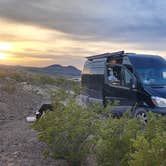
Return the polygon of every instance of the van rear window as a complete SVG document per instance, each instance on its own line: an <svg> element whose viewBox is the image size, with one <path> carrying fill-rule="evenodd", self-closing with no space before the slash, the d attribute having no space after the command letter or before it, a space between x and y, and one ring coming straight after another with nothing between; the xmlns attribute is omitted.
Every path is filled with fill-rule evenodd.
<svg viewBox="0 0 166 166"><path fill-rule="evenodd" d="M91 61L87 61L85 64L83 72L83 74L104 74L105 64L105 62L103 61L93 61L95 62Z"/></svg>

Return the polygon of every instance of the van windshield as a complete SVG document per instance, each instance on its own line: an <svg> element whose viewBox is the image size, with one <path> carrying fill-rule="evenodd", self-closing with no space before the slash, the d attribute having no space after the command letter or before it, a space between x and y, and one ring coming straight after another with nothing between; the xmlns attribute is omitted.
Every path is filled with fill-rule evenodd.
<svg viewBox="0 0 166 166"><path fill-rule="evenodd" d="M133 57L130 59L140 78L142 83L145 85L156 86L166 85L166 62L163 58L154 56L155 57L147 57L143 56L141 57Z"/></svg>

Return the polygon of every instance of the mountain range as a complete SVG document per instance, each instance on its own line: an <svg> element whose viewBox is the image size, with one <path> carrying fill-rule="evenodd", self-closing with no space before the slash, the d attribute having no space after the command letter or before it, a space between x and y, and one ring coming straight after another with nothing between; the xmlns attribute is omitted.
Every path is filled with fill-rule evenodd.
<svg viewBox="0 0 166 166"><path fill-rule="evenodd" d="M29 72L40 74L46 74L52 76L58 77L73 78L80 78L81 72L80 70L73 66L63 66L58 64L54 64L46 67L35 67L19 66L12 66L4 65L0 65L0 69L6 69L10 71L11 70L13 71L19 69L19 70L23 70Z"/></svg>
<svg viewBox="0 0 166 166"><path fill-rule="evenodd" d="M62 66L58 64L53 64L55 65L51 65L46 67L38 68L40 67L18 67L20 68L27 71L35 73L46 74L53 76L60 77L65 77L69 78L74 77L80 77L81 73L81 71L75 67L73 66Z"/></svg>

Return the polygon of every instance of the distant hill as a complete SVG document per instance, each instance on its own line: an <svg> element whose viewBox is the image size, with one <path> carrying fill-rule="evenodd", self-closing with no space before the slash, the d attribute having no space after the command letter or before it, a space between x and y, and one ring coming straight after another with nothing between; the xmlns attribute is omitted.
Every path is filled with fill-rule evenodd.
<svg viewBox="0 0 166 166"><path fill-rule="evenodd" d="M66 78L75 77L80 77L81 73L81 71L75 67L73 66L62 66L58 64L55 64L53 65L41 68L35 67L18 67L20 68L30 72L38 73L43 74L47 74L52 76L63 77L68 77Z"/></svg>

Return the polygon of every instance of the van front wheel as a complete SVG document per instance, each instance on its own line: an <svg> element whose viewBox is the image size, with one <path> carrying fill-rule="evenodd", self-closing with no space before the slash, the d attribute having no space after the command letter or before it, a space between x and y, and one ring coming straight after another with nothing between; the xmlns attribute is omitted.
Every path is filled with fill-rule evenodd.
<svg viewBox="0 0 166 166"><path fill-rule="evenodd" d="M147 123L148 119L147 113L147 109L144 107L137 107L132 113L132 117L134 117L138 119L140 121L144 123Z"/></svg>

